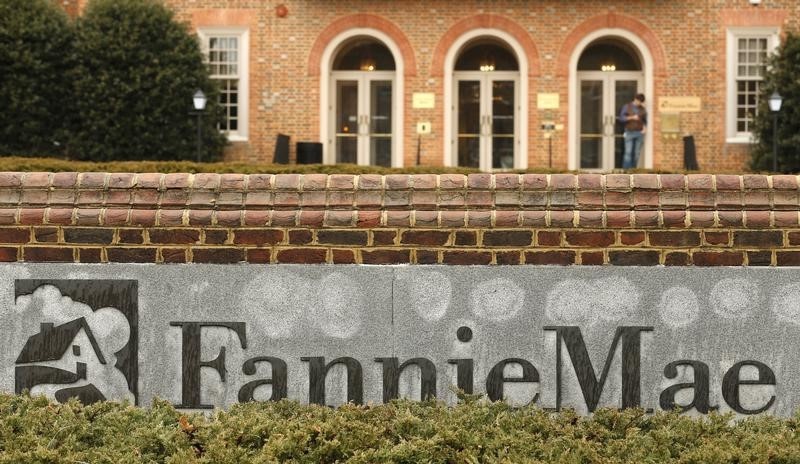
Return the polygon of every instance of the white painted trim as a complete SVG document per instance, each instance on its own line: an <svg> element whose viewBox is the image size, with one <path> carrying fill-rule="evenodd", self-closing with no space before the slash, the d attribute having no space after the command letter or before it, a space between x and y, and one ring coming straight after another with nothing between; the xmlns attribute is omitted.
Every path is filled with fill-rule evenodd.
<svg viewBox="0 0 800 464"><path fill-rule="evenodd" d="M453 106L458 108L458 82L463 81L476 81L480 83L481 93L480 116L491 116L493 112L492 107L492 81L512 81L514 85L514 146L515 158L513 162L516 169L520 142L520 103L521 97L519 89L519 73L515 71L495 71L491 72L473 71L453 71ZM479 148L480 154L479 169L486 171L502 171L502 168L493 168L492 137L485 137L481 136ZM453 117L452 128L455 139L458 134L458 122ZM457 153L453 153L455 166L457 159ZM483 128L481 123L481 133Z"/></svg>
<svg viewBox="0 0 800 464"><path fill-rule="evenodd" d="M599 81L603 82L603 91L604 107L602 110L604 114L603 131L605 133L606 125L605 118L613 116L615 121L619 114L621 108L615 107L615 83L618 81L637 81L637 90L643 87L644 76L642 71L618 71L614 72L594 71L577 71L577 78L579 85L582 80ZM601 172L607 170L606 166L611 166L615 168L615 142L613 138L604 138L602 144L602 151L601 168L583 168L584 171ZM581 115L583 111L581 99L577 97L577 106L576 113ZM652 123L649 122L648 133L652 128ZM577 131L579 141L581 131ZM580 126L580 122L576 121L576 125ZM650 119L652 122L652 113ZM644 160L640 159L640 163Z"/></svg>
<svg viewBox="0 0 800 464"><path fill-rule="evenodd" d="M779 37L780 27L774 27L732 27L726 29L726 76L725 125L726 143L744 144L754 142L752 133L737 131L736 116L737 105L736 100L736 64L738 60L736 54L736 40L741 37L768 37L768 52L773 54L779 45Z"/></svg>
<svg viewBox="0 0 800 464"><path fill-rule="evenodd" d="M519 67L519 142L514 161L515 169L528 169L528 103L530 98L529 93L529 63L523 47L515 38L506 32L498 29L478 28L466 32L453 42L445 57L444 64L444 156L443 161L445 166L456 166L457 162L453 148L454 138L453 122L454 118L454 75L454 69L457 56L465 44L474 39L481 37L491 37L499 39L511 47L516 56Z"/></svg>
<svg viewBox="0 0 800 464"><path fill-rule="evenodd" d="M332 104L331 83L333 58L343 44L349 39L360 36L371 37L385 44L393 55L395 62L394 98L393 109L396 123L393 141L392 167L403 167L404 147L404 128L405 124L404 111L405 94L404 87L404 61L398 45L386 34L378 30L370 28L353 28L339 34L330 41L323 51L320 62L320 121L319 132L321 141L323 145L323 163L334 165L335 161L330 144L334 143L330 120L330 108Z"/></svg>
<svg viewBox="0 0 800 464"><path fill-rule="evenodd" d="M568 91L569 112L568 117L568 169L573 170L578 169L578 101L579 97L577 64L581 55L588 45L598 39L606 37L614 37L623 39L632 44L639 53L643 64L644 82L644 93L647 107L651 117L650 127L645 134L644 167L651 170L653 166L653 117L655 112L654 89L654 62L650 51L642 39L627 30L616 28L605 28L594 31L586 36L577 44L570 57Z"/></svg>
<svg viewBox="0 0 800 464"><path fill-rule="evenodd" d="M337 99L336 85L338 81L356 81L358 88L358 115L370 115L370 81L391 81L393 93L396 88L396 73L392 71L373 71L369 72L359 71L332 71L330 81L330 95ZM360 133L361 126L359 122L357 158L357 164L364 165L370 165L370 159L369 146L370 136ZM329 133L333 144L335 144L336 124L336 114L329 109ZM392 123L391 134L395 134L400 123L392 113ZM394 166L395 147L393 145L391 165ZM332 150L330 157L335 158L336 154Z"/></svg>
<svg viewBox="0 0 800 464"><path fill-rule="evenodd" d="M250 47L249 38L249 29L244 27L225 26L227 27L202 27L198 28L197 32L200 39L201 50L206 58L208 54L208 37L218 35L235 35L239 37L240 49L238 50L239 82L239 96L238 94L239 105L238 130L234 132L229 132L226 134L229 141L234 142L246 142L248 139L250 115L249 112L249 97L250 93L249 80L249 51Z"/></svg>
<svg viewBox="0 0 800 464"><path fill-rule="evenodd" d="M753 138L752 134L747 135L739 135L732 137L727 137L725 141L728 144L751 144L755 142L754 138Z"/></svg>

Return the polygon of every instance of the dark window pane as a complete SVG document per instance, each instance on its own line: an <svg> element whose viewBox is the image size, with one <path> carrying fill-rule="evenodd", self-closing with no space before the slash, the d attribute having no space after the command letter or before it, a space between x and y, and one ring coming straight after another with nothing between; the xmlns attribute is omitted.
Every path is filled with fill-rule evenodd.
<svg viewBox="0 0 800 464"><path fill-rule="evenodd" d="M480 134L480 86L480 81L459 81L458 86L458 134Z"/></svg>
<svg viewBox="0 0 800 464"><path fill-rule="evenodd" d="M465 167L473 167L478 168L480 161L480 137L458 137L458 165Z"/></svg>
<svg viewBox="0 0 800 464"><path fill-rule="evenodd" d="M514 140L513 136L505 136L503 137L493 137L492 144L492 168L497 169L512 169L514 166Z"/></svg>
<svg viewBox="0 0 800 464"><path fill-rule="evenodd" d="M467 45L457 58L455 66L455 71L471 71L490 70L494 71L515 70L519 69L518 63L514 53L503 44L499 42L483 39L479 39L478 41ZM484 68L487 66L491 68Z"/></svg>
<svg viewBox="0 0 800 464"><path fill-rule="evenodd" d="M632 47L623 41L615 40L602 39L588 46L582 53L578 63L578 71L601 71L603 66L613 65L616 71L639 71L643 69L638 55Z"/></svg>
<svg viewBox="0 0 800 464"><path fill-rule="evenodd" d="M378 166L391 167L392 149L391 137L370 137L370 164Z"/></svg>
<svg viewBox="0 0 800 464"><path fill-rule="evenodd" d="M333 66L333 70L357 70L366 71L389 70L396 70L395 62L391 52L385 45L371 38L360 37L348 42L339 52L334 60Z"/></svg>

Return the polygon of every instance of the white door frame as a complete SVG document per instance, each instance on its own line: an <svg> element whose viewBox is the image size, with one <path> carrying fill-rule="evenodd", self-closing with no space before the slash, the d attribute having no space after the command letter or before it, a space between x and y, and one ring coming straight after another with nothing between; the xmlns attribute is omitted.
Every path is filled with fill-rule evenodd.
<svg viewBox="0 0 800 464"><path fill-rule="evenodd" d="M637 81L637 93L641 93L644 77L642 71L615 71L611 72L597 71L577 71L578 89L582 80L603 81L603 132L605 136L606 118L614 118L614 124L621 108L616 108L616 92L615 81ZM579 164L580 158L580 152L577 153L577 169L605 171L615 169L615 135L612 137L604 137L602 144L602 159L600 168L580 168ZM581 134L579 117L577 119L578 128L576 141L578 151L580 151L580 140ZM577 97L577 114L583 114L582 103L580 92Z"/></svg>
<svg viewBox="0 0 800 464"><path fill-rule="evenodd" d="M335 141L333 129L336 121L330 121L332 107L335 103L335 94L331 92L333 76L332 65L336 54L344 43L350 39L361 36L370 37L384 44L392 53L395 63L395 67L393 83L393 115L394 123L392 163L392 167L403 167L403 149L405 120L404 111L405 92L404 87L404 62L398 45L386 34L376 29L368 28L354 28L343 32L334 37L325 48L320 59L320 122L319 129L320 139L323 144L323 163L328 164L335 163L334 149L332 145Z"/></svg>
<svg viewBox="0 0 800 464"><path fill-rule="evenodd" d="M569 108L568 127L568 170L574 170L579 169L578 128L579 90L577 65L581 55L589 45L597 39L609 37L622 39L630 43L640 54L644 77L643 90L649 115L649 126L645 136L645 141L643 153L644 161L644 168L653 169L653 126L655 109L653 88L654 84L654 64L651 52L641 38L626 30L617 28L605 28L594 31L583 38L576 46L570 58L568 93Z"/></svg>
<svg viewBox="0 0 800 464"><path fill-rule="evenodd" d="M453 76L453 115L457 114L459 104L458 97L458 82L463 81L479 81L481 90L480 117L493 117L492 100L492 91L491 82L496 81L514 81L514 164L516 169L516 161L519 157L519 152L521 143L520 130L520 102L521 98L519 88L519 73L515 71L493 71L489 72L475 71L454 71ZM481 124L480 151L480 161L479 168L483 171L492 171L492 134L483 132L483 124ZM453 139L451 148L454 158L453 166L458 166L458 118L452 117L452 127Z"/></svg>
<svg viewBox="0 0 800 464"><path fill-rule="evenodd" d="M457 166L457 153L453 148L455 144L454 122L455 118L454 72L455 62L464 45L474 39L482 37L489 37L498 39L508 45L515 54L518 65L518 111L517 134L518 142L514 165L515 169L528 169L528 139L529 63L523 47L514 37L502 30L490 28L478 28L466 32L453 42L445 56L444 65L444 121L443 160L444 166Z"/></svg>
<svg viewBox="0 0 800 464"><path fill-rule="evenodd" d="M371 110L371 92L370 81L390 81L392 85L392 100L395 100L396 77L394 71L331 71L330 87L331 103L329 107L329 121L330 155L334 163L336 159L336 113L338 109L336 103L336 83L341 80L346 81L356 81L358 88L357 98L358 102L358 117L370 116ZM358 121L358 134L357 165L370 165L369 129L365 134L362 130L362 122ZM392 110L392 165L394 165L395 149L394 138L397 130L398 122ZM366 120L363 124L369 125L370 121Z"/></svg>

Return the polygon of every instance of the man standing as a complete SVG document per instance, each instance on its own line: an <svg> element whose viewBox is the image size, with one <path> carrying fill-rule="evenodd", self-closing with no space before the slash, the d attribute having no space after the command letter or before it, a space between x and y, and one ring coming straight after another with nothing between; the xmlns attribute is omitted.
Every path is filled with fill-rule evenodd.
<svg viewBox="0 0 800 464"><path fill-rule="evenodd" d="M630 169L638 166L641 151L647 126L647 114L644 104L645 98L643 94L639 93L634 98L632 102L625 104L622 108L618 119L624 124L624 146L623 169Z"/></svg>

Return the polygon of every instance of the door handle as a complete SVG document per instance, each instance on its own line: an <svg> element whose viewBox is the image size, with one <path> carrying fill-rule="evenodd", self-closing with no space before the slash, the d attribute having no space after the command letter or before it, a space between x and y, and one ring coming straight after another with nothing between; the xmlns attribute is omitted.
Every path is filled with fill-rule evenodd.
<svg viewBox="0 0 800 464"><path fill-rule="evenodd" d="M358 133L361 135L368 134L369 130L368 126L369 116L365 115L360 115L359 118L358 123L359 121Z"/></svg>
<svg viewBox="0 0 800 464"><path fill-rule="evenodd" d="M487 115L483 115L482 117L481 115L481 126L480 135L485 135L483 136L491 135L491 116Z"/></svg>
<svg viewBox="0 0 800 464"><path fill-rule="evenodd" d="M603 136L614 136L615 117L613 116L605 116L604 119Z"/></svg>

